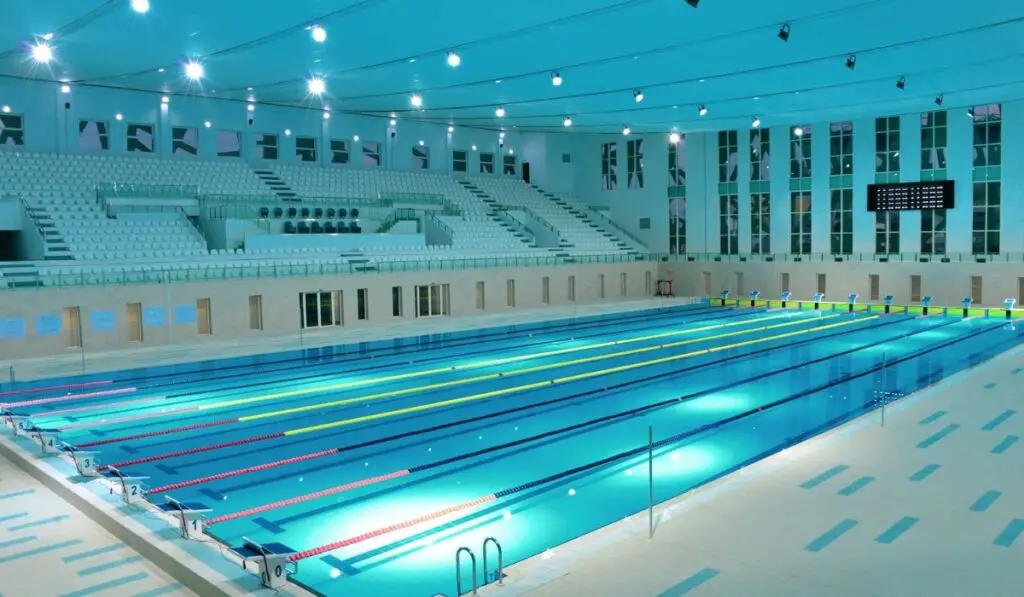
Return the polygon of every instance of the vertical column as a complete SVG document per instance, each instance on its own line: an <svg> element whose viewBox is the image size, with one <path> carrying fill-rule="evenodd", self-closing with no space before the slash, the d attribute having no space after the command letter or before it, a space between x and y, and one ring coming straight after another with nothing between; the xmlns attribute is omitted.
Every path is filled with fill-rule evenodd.
<svg viewBox="0 0 1024 597"><path fill-rule="evenodd" d="M750 129L739 129L737 133L737 171L738 221L738 250L740 254L749 254L751 250L751 213L750 196L751 146Z"/></svg>
<svg viewBox="0 0 1024 597"><path fill-rule="evenodd" d="M901 115L900 120L900 153L899 158L901 182L919 181L921 169L921 115L917 113ZM901 253L915 253L921 251L921 215L919 211L908 211L900 211L900 236L899 240Z"/></svg>
<svg viewBox="0 0 1024 597"><path fill-rule="evenodd" d="M811 124L811 179L812 253L830 253L830 231L829 227L830 205L829 179L830 175L830 127L828 122Z"/></svg>
<svg viewBox="0 0 1024 597"><path fill-rule="evenodd" d="M954 254L959 252L970 253L972 249L972 220L973 182L972 178L973 164L973 121L963 115L966 107L950 109L948 115L948 129L947 170L949 178L955 181L955 194L954 209L947 211L947 253Z"/></svg>
<svg viewBox="0 0 1024 597"><path fill-rule="evenodd" d="M713 138L714 133L706 132L686 134L685 145L687 172L686 197L686 247L688 253L696 253L717 252L717 244L713 250L708 239L706 223L708 219L709 203L713 197L717 200L714 190L716 185L717 168L715 164L717 158L709 159L713 154L717 157L717 145ZM717 206L714 212L712 218L717 216Z"/></svg>
<svg viewBox="0 0 1024 597"><path fill-rule="evenodd" d="M867 185L874 182L875 170L875 119L871 117L853 120L853 172L853 253L873 253L875 242L875 214L867 211Z"/></svg>
<svg viewBox="0 0 1024 597"><path fill-rule="evenodd" d="M774 254L790 253L789 239L790 229L789 156L789 126L778 126L771 129L770 148L771 171L770 186L771 204L770 208L771 234L770 245Z"/></svg>

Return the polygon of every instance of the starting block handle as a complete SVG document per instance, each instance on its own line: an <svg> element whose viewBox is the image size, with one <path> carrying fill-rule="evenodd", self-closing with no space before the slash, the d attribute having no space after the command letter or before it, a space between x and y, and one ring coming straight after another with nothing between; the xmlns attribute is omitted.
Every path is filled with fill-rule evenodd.
<svg viewBox="0 0 1024 597"><path fill-rule="evenodd" d="M37 430L32 432L32 435L39 441L42 453L45 454L54 454L60 452L60 447L59 432L55 431L45 431Z"/></svg>
<svg viewBox="0 0 1024 597"><path fill-rule="evenodd" d="M97 456L98 452L86 451L80 451L76 450L72 452L73 460L80 475L88 477L99 477L100 473L96 470L99 464Z"/></svg>
<svg viewBox="0 0 1024 597"><path fill-rule="evenodd" d="M9 426L10 426L15 436L22 436L28 433L28 432L32 427L29 416L23 415L8 414L7 418Z"/></svg>
<svg viewBox="0 0 1024 597"><path fill-rule="evenodd" d="M178 516L181 523L182 533L184 538L192 540L200 540L204 535L205 526L203 522L203 516L211 511L210 509L200 508L190 508L180 502L169 496L165 496L167 504L177 510Z"/></svg>
<svg viewBox="0 0 1024 597"><path fill-rule="evenodd" d="M120 483L122 490L122 498L125 503L130 505L142 501L145 497L145 491L141 482L149 478L147 477L141 477L125 476L118 471L115 477ZM113 493L113 487L111 487L111 493Z"/></svg>

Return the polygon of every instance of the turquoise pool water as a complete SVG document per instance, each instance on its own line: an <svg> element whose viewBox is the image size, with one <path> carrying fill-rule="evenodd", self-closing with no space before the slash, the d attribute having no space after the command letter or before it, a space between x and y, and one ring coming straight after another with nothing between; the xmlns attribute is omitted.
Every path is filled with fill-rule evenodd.
<svg viewBox="0 0 1024 597"><path fill-rule="evenodd" d="M650 427L655 437L654 484L656 501L662 501L915 390L1020 343L1020 333L999 320L731 309L697 306L468 332L44 382L38 386L89 383L87 387L0 396L39 427L60 428L63 442L99 451L101 462L150 478L151 500L162 504L165 495L211 507L209 534L228 545L238 545L243 536L259 542L281 542L300 552L343 540L347 545L301 559L295 580L320 594L353 597L405 597L455 593L454 554L463 545L480 554L484 538L495 537L503 546L506 566L645 509L648 501L647 442ZM494 580L494 556L479 582Z"/></svg>

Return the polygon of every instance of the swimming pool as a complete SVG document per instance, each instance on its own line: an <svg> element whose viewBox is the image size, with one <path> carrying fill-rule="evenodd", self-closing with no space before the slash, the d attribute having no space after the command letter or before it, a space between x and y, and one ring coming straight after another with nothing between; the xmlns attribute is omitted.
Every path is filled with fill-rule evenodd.
<svg viewBox="0 0 1024 597"><path fill-rule="evenodd" d="M323 595L399 597L455 593L454 555L459 546L471 547L479 558L485 537L499 539L507 566L646 508L648 501L648 428L654 428L654 499L660 502L876 407L880 401L909 393L1020 343L1020 333L999 320L724 308L695 306L415 338L38 383L39 387L69 386L57 392L20 386L0 399L41 427L60 429L63 442L100 452L101 461L149 478L151 500L161 504L165 495L210 506L208 533L234 546L244 536L262 543L281 542L301 553L296 581ZM495 560L480 574L493 581Z"/></svg>

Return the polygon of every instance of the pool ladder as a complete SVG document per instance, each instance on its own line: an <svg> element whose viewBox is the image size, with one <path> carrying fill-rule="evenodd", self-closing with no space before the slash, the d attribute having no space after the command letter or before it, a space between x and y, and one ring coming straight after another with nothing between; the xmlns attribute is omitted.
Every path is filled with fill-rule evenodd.
<svg viewBox="0 0 1024 597"><path fill-rule="evenodd" d="M477 577L477 563L476 556L469 547L460 547L456 552L456 587L458 596L463 595L461 557L464 552L470 558L472 573L472 595L477 595L479 587ZM503 585L503 548L495 537L489 537L484 540L482 547L482 562L485 584L489 583L488 566L488 544L493 544L497 551L497 568L494 575L494 579L499 585Z"/></svg>

